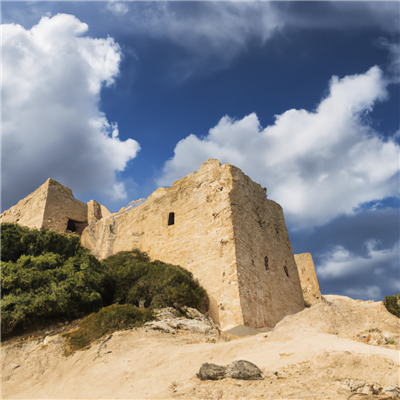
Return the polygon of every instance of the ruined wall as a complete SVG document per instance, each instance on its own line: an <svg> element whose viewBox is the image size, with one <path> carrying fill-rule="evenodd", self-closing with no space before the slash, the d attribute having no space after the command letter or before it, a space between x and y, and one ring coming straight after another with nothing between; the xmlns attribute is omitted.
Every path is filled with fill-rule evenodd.
<svg viewBox="0 0 400 400"><path fill-rule="evenodd" d="M206 290L210 299L210 315L225 331L242 324L252 328L272 327L285 316L302 310L304 306L303 294L281 207L276 203L266 198L266 190L254 182L239 169L229 164L221 165L218 160L209 159L197 171L174 183L170 189L162 188L157 190L141 205L112 214L103 206L92 200L87 205L75 199L71 190L50 179L36 191L2 215L2 222L15 222L32 227L41 227L58 232L65 232L69 220L73 221L83 244L97 257L102 259L123 250L139 249L148 253L151 258L182 266L192 272ZM312 269L317 287L315 272L312 264Z"/></svg>
<svg viewBox="0 0 400 400"><path fill-rule="evenodd" d="M19 223L20 225L38 229L43 228L57 232L65 232L69 219L75 221L77 233L82 233L83 229L87 226L87 205L79 200L75 199L71 190L50 178L46 182L35 191L22 200L15 206L3 212L1 216L1 222Z"/></svg>
<svg viewBox="0 0 400 400"><path fill-rule="evenodd" d="M175 183L170 189L159 188L142 204L121 214L109 216L93 223L89 220L89 225L82 237L84 245L90 247L96 256L104 258L119 251L137 248L147 252L152 259L158 259L168 263L180 265L192 272L194 276L207 291L210 299L210 316L224 327L243 324L237 279L234 242L229 193L232 189L232 180L228 165L220 166L218 160L211 160L202 165L199 171L189 175ZM174 213L174 225L168 225L169 213Z"/></svg>
<svg viewBox="0 0 400 400"><path fill-rule="evenodd" d="M47 191L48 181L36 190L23 199L19 201L16 205L5 211L1 215L1 223L17 223L22 226L39 229L42 227L44 212L47 196Z"/></svg>
<svg viewBox="0 0 400 400"><path fill-rule="evenodd" d="M312 257L310 253L302 253L300 254L294 255L295 260L299 274L303 293L304 301L311 305L317 304L322 302L322 296L320 290Z"/></svg>
<svg viewBox="0 0 400 400"><path fill-rule="evenodd" d="M245 325L255 328L260 328L266 326L273 326L287 315L296 313L304 309L304 304L300 282L281 206L275 202L266 198L266 190L252 180L236 167L231 167L234 182L233 189L230 195L232 210L240 295Z"/></svg>
<svg viewBox="0 0 400 400"><path fill-rule="evenodd" d="M81 234L83 230L87 225L87 204L84 203L74 198L72 191L68 188L60 184L54 180L50 179L47 181L48 185L48 193L44 213L43 224L43 228L51 230L60 233L65 232L67 228L68 220L74 221L77 233Z"/></svg>
<svg viewBox="0 0 400 400"><path fill-rule="evenodd" d="M265 191L237 168L227 164L221 166L217 159L205 162L198 171L178 181L169 189L162 188L153 193L142 205L127 211L101 219L89 219L89 225L82 237L82 241L98 258L105 258L119 251L137 248L147 252L151 258L179 265L191 271L207 291L210 298L210 315L225 329L243 324L256 328L274 325L286 315L300 311L304 306L300 283L281 208L277 203L266 199ZM174 224L168 226L169 213L174 213ZM268 257L268 272L265 267L265 257ZM284 268L288 270L288 278Z"/></svg>

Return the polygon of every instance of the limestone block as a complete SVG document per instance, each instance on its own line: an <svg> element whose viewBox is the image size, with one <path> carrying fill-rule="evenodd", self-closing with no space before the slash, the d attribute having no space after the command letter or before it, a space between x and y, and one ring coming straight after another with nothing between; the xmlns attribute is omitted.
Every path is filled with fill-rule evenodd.
<svg viewBox="0 0 400 400"><path fill-rule="evenodd" d="M312 257L310 253L301 253L294 256L299 274L304 298L305 302L311 305L323 302L314 265Z"/></svg>

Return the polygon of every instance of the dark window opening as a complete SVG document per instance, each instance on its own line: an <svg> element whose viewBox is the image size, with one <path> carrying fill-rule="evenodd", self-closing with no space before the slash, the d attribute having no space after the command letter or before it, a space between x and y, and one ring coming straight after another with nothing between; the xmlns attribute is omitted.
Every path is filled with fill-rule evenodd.
<svg viewBox="0 0 400 400"><path fill-rule="evenodd" d="M68 220L67 229L65 229L72 232L76 232L77 231L75 223L73 220Z"/></svg>
<svg viewBox="0 0 400 400"><path fill-rule="evenodd" d="M284 269L285 273L288 278L289 276L288 269L286 265L285 264Z"/></svg>
<svg viewBox="0 0 400 400"><path fill-rule="evenodd" d="M170 212L169 214L168 221L168 226L173 225L174 225L174 212Z"/></svg>
<svg viewBox="0 0 400 400"><path fill-rule="evenodd" d="M265 269L268 270L269 270L268 258L269 257L265 256L264 261L265 265Z"/></svg>

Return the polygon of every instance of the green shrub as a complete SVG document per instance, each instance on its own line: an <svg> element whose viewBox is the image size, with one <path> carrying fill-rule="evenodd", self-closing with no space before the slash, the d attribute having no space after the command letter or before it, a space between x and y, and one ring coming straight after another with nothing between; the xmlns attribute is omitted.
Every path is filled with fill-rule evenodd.
<svg viewBox="0 0 400 400"><path fill-rule="evenodd" d="M2 336L6 337L25 330L40 328L62 318L74 319L98 310L102 307L118 303L138 306L141 300L145 300L145 307L163 307L176 305L193 307L205 311L207 303L206 292L193 278L191 273L183 268L158 261L150 262L148 255L137 250L121 252L100 262L86 249L81 246L79 236L72 234L61 234L43 230L31 229L14 224L2 224L1 237L2 242L1 297L1 320Z"/></svg>
<svg viewBox="0 0 400 400"><path fill-rule="evenodd" d="M390 296L386 296L384 302L384 304L387 310L391 313L399 318L400 318L400 293L396 294L398 295Z"/></svg>
<svg viewBox="0 0 400 400"><path fill-rule="evenodd" d="M74 318L99 309L102 304L102 300L99 289L103 277L101 263L85 249L80 244L79 236L64 235L51 232L32 230L11 224L2 224L2 242L1 295L1 320L2 336L6 336L18 331L39 327L53 319L62 318Z"/></svg>
<svg viewBox="0 0 400 400"><path fill-rule="evenodd" d="M159 308L163 307L172 306L176 303L180 306L184 305L195 308L200 309L206 300L206 292L193 277L191 273L183 268L158 261L150 262L148 256L138 250L128 252L121 252L102 261L105 275L103 287L103 298L107 299L111 303L129 303L138 306L140 300L145 300L145 307L155 307Z"/></svg>
<svg viewBox="0 0 400 400"><path fill-rule="evenodd" d="M23 255L37 256L49 252L58 254L65 259L69 258L86 251L81 245L79 236L75 234L74 235L60 234L51 231L32 229L15 224L9 223L1 223L1 261L6 262L10 261L15 262Z"/></svg>
<svg viewBox="0 0 400 400"><path fill-rule="evenodd" d="M105 335L110 334L116 331L141 326L146 322L154 319L154 315L151 309L141 310L134 306L130 305L118 305L116 304L103 308L99 312L91 314L82 320L79 326L78 330L64 335L67 339L66 356L78 350L88 347L91 343Z"/></svg>

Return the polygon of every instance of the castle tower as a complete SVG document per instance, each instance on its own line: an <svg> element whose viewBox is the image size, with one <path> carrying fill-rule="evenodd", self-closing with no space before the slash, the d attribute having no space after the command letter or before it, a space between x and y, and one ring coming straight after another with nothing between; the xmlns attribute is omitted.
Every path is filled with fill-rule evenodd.
<svg viewBox="0 0 400 400"><path fill-rule="evenodd" d="M13 222L33 228L43 228L59 232L70 230L80 233L82 243L97 257L101 259L125 250L139 249L148 253L149 257L187 268L206 290L210 300L209 314L225 331L243 325L250 328L273 327L287 315L301 311L304 307L303 293L281 206L266 198L266 190L254 182L239 169L229 164L221 165L218 160L210 159L203 164L199 170L174 183L171 188L159 188L139 206L111 215L105 207L92 200L87 205L74 198L71 190L51 179L27 197L1 215L1 222ZM315 270L307 271L308 265L302 264L306 274L315 274Z"/></svg>
<svg viewBox="0 0 400 400"><path fill-rule="evenodd" d="M82 243L99 258L104 258L123 250L139 249L148 253L151 258L182 266L192 272L206 290L210 299L210 315L225 331L241 324L253 328L272 327L287 315L301 311L304 307L302 290L281 206L266 198L266 189L255 183L239 169L229 164L221 165L218 160L210 159L203 164L199 170L174 183L171 188L159 188L144 203L130 210L104 217L94 211L89 213L89 225L82 234Z"/></svg>
<svg viewBox="0 0 400 400"><path fill-rule="evenodd" d="M46 182L35 191L19 202L8 210L3 212L1 216L1 222L17 223L23 226L39 229L43 228L60 233L65 232L67 229L81 234L83 230L87 225L87 205L79 200L75 199L71 190L50 178Z"/></svg>

